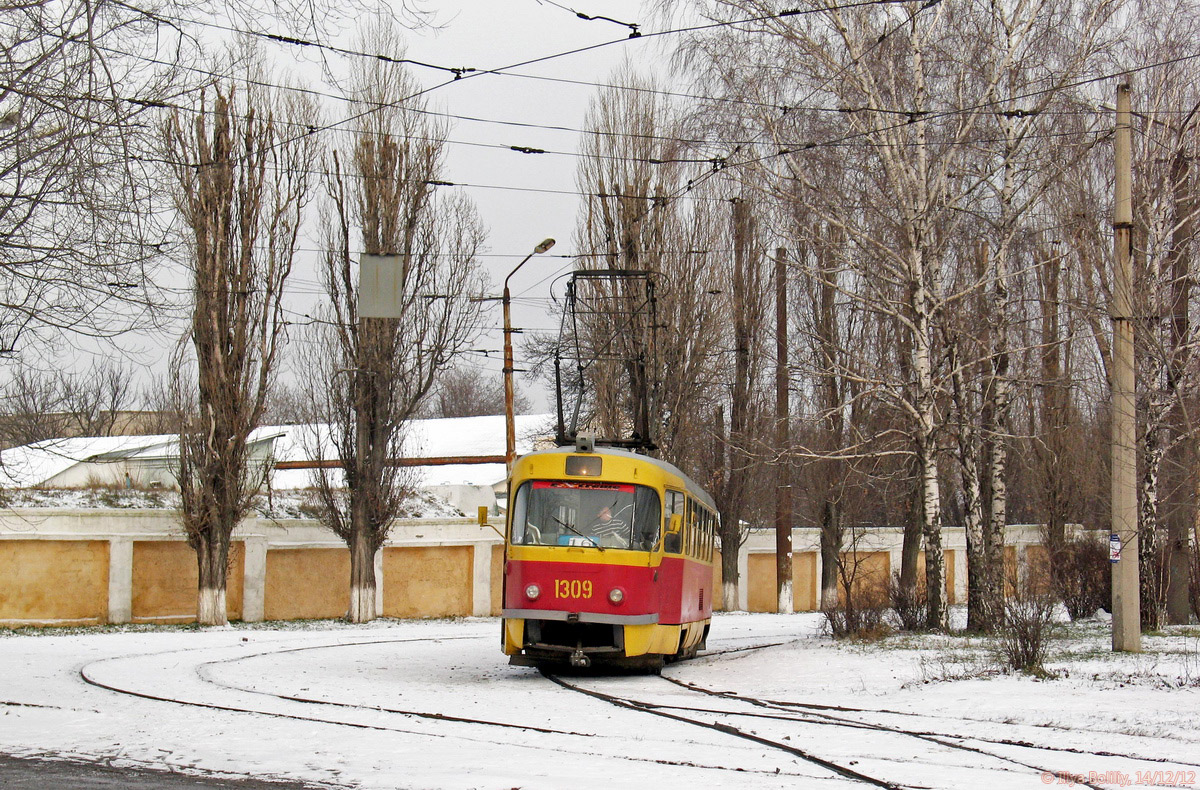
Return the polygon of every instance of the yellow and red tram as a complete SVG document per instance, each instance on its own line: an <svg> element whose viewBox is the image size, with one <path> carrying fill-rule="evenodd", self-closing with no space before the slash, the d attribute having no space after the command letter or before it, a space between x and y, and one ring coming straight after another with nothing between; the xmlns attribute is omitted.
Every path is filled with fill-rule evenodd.
<svg viewBox="0 0 1200 790"><path fill-rule="evenodd" d="M510 480L503 590L503 650L514 664L531 665L563 663L584 667L596 662L658 669L665 661L690 657L704 647L711 619L713 591L713 564L718 515L711 497L672 464L622 449L593 446L585 440L574 447L533 452L516 460Z"/></svg>

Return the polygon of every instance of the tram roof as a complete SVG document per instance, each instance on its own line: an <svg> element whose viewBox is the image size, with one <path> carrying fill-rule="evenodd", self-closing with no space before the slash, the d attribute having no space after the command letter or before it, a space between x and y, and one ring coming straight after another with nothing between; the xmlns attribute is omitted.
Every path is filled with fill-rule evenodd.
<svg viewBox="0 0 1200 790"><path fill-rule="evenodd" d="M589 454L631 458L646 462L683 479L689 491L713 510L717 510L716 504L707 491L676 466L667 461L638 453L622 448L597 446L589 453L580 452L573 446L558 447L535 451L521 457L526 457L538 455L565 454L574 454L585 455Z"/></svg>

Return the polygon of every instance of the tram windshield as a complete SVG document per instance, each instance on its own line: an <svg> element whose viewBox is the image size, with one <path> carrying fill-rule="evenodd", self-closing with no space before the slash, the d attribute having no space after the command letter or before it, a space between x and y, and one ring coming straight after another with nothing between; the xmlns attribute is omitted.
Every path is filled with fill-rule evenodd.
<svg viewBox="0 0 1200 790"><path fill-rule="evenodd" d="M661 507L658 493L642 485L560 481L527 481L520 486L513 504L512 543L522 545L565 546L653 550L660 541Z"/></svg>

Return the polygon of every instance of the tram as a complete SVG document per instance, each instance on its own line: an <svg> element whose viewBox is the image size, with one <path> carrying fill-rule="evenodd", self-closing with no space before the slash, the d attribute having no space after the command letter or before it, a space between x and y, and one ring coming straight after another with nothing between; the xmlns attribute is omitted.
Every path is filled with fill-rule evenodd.
<svg viewBox="0 0 1200 790"><path fill-rule="evenodd" d="M595 663L658 670L668 661L692 657L704 647L711 620L717 514L712 498L672 464L621 448L596 446L583 434L574 446L533 452L516 460L510 480L503 591L503 650L512 664L589 666Z"/></svg>

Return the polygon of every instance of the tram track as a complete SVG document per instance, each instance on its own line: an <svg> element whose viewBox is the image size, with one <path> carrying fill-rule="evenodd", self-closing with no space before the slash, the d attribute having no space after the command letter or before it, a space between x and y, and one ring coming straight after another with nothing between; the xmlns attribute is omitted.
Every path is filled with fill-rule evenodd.
<svg viewBox="0 0 1200 790"><path fill-rule="evenodd" d="M1064 746L1051 746L1030 741L906 728L834 715L838 713L957 721L986 725L998 724L994 720L914 712L765 699L710 689L665 675L659 679L686 690L725 700L739 702L784 713L803 712L801 717L766 715L767 718L806 724L822 724L881 732L910 737L948 748L969 752L1035 771L1043 777L1067 776L1072 784L1097 790L1104 790L1103 786L1090 783L1081 775L1054 771L968 744L964 741L1059 754L1147 762L1186 768L1200 768L1200 763L1170 758L1154 757L1103 750L1093 750ZM680 705L680 709L753 718L764 715L723 710L704 710ZM1070 728L1052 725L1029 724L1021 726L1040 727L1069 732ZM702 654L701 658L737 651L730 650Z"/></svg>
<svg viewBox="0 0 1200 790"><path fill-rule="evenodd" d="M813 717L773 715L724 709L709 709L690 706L666 704L616 696L568 683L557 676L547 675L548 679L566 688L610 703L614 705L713 730L786 752L830 771L840 776L874 786L896 790L915 787L914 785L897 783L864 774L847 766L773 739L766 738L741 728L718 722L706 721L687 714L758 719L780 723L835 726L872 731L915 738L947 748L971 753L995 759L1046 776L1057 775L1046 768L948 739L981 740L970 737L924 733L863 722L824 720ZM1100 790L1105 789L1081 779L1074 782L1080 786ZM738 701L751 702L743 698Z"/></svg>
<svg viewBox="0 0 1200 790"><path fill-rule="evenodd" d="M825 769L841 777L889 790L901 790L902 786L861 773L851 768L820 757L788 744L762 737L747 731L717 722L709 722L667 711L658 706L586 688L567 682L559 676L543 670L543 676L562 688L604 701L614 706L657 716L678 722L719 732L787 753Z"/></svg>
<svg viewBox="0 0 1200 790"><path fill-rule="evenodd" d="M1175 767L1200 768L1200 764L1180 760L1062 746L1049 746L1029 741L898 726L839 715L947 719L987 725L997 722L975 718L764 699L709 689L665 675L658 678L684 690L731 702L754 706L770 712L707 708L636 699L631 695L621 696L567 682L560 676L543 671L546 677L560 686L626 709L634 710L717 731L791 754L843 777L874 786L892 788L911 787L868 775L847 766L796 747L720 721L707 721L696 716L758 720L781 724L829 726L870 731L915 739L947 749L968 753L1007 765L1009 771L1026 770L1043 777L1066 776L1065 772L1052 770L1019 757L998 753L987 746L1026 750L1044 755L1072 755L1156 763ZM700 659L779 646L786 641L706 652ZM1071 775L1072 784L1097 790L1104 788L1082 776Z"/></svg>
<svg viewBox="0 0 1200 790"><path fill-rule="evenodd" d="M957 738L965 740L986 740L967 736L922 732L872 723L843 719L827 714L813 712L806 716L766 716L770 719L801 724L823 725L866 730L910 737L950 749L963 751L991 758L1033 771L1041 775L1055 774L1043 766L1039 766L962 743L957 743L949 738ZM723 693L712 692L675 681L669 678L663 678L688 690L703 693L710 693L723 699L731 699L750 704L762 704L762 700ZM704 711L709 713L757 718L763 714L744 713L733 711ZM1097 790L1104 789L1084 781L1078 781L1079 785Z"/></svg>
<svg viewBox="0 0 1200 790"><path fill-rule="evenodd" d="M955 733L913 730L892 727L874 722L865 722L833 716L830 711L847 713L942 720L949 720L988 725L998 723L987 719L899 711L886 709L874 709L755 698L724 691L712 690L665 675L662 679L683 688L717 698L740 701L769 709L809 711L811 716L828 719L832 724L893 731L915 737L963 738L968 740L999 745L1094 757L1105 757L1167 764L1200 769L1200 764L1180 760L1107 751L1088 750L1080 748L1037 744L1030 741L988 737L979 735L966 736ZM1041 728L1049 725L1024 724L1020 726ZM1048 728L1064 731L1070 729L1056 726Z"/></svg>
<svg viewBox="0 0 1200 790"><path fill-rule="evenodd" d="M255 689L219 681L206 672L208 668L249 659L309 651L386 644L397 644L429 641L421 639L386 639L293 647L252 653L200 663L195 668L196 677L205 684L236 693L333 709L400 716L456 724L525 731L574 739L593 739L600 736L593 733L454 715L444 713L359 704ZM90 664L79 668L79 675L85 684L114 693L178 706L359 729L429 737L465 737L469 740L479 740L462 734L431 732L381 724L267 710L258 707L216 703L145 691L101 681L88 672ZM758 774L799 779L810 779L807 774L747 767L736 768L693 761L576 749L566 749L578 755L712 771ZM489 742L499 745L535 749L545 748L539 746L498 740ZM144 656L119 656L96 663ZM768 645L758 645L736 650L762 648ZM471 640L478 637L450 637Z"/></svg>
<svg viewBox="0 0 1200 790"><path fill-rule="evenodd" d="M426 642L430 640L415 638L369 640L305 646L243 654L232 658L203 662L195 666L196 676L204 683L234 692L311 705L388 714L439 721L472 724L530 731L539 733L590 737L590 733L582 733L536 726L458 716L442 713L359 704L270 692L224 683L206 675L205 670L209 667L257 658L309 651L368 646ZM91 665L85 665L79 669L80 678L89 685L123 695L186 706L215 710L346 726L359 728L422 734L412 731L333 719L325 719L185 699L122 687L96 679L88 670ZM478 639L483 637L447 637L437 641L448 641L462 639ZM106 662L128 657L102 660Z"/></svg>
<svg viewBox="0 0 1200 790"><path fill-rule="evenodd" d="M430 639L420 638L396 638L398 639L365 640L293 647L243 654L230 658L204 662L196 666L197 677L204 683L232 691L290 702L397 715L423 719L525 730L547 734L588 737L594 734L529 725L450 715L443 713L357 704L297 695L281 694L221 682L206 674L209 667L257 658L312 651L387 644L426 643ZM221 711L262 715L272 717L384 730L395 729L391 728L318 718L191 700L123 687L101 681L88 671L92 664L86 664L79 669L79 675L83 683L115 693L149 700ZM769 643L738 648L722 652L738 652L776 646L783 643ZM94 664L144 657L144 655L108 657ZM471 637L449 636L435 641L473 640L485 637Z"/></svg>
<svg viewBox="0 0 1200 790"><path fill-rule="evenodd" d="M728 719L763 722L775 727L823 726L844 728L921 741L947 750L968 753L999 763L991 770L1024 775L1027 770L1047 776L1060 774L1033 762L1033 754L1079 755L1198 768L1200 764L1168 759L1033 743L1025 740L952 732L948 728L907 726L878 720L896 717L925 720L959 721L995 725L998 721L883 709L861 708L755 697L703 687L671 676L648 678L653 684L661 680L682 691L727 703L729 708L681 704L678 700L656 701L654 693L609 693L613 690L571 682L548 670L541 674L560 687L618 707L718 733L786 754L830 773L830 777L892 790L922 786L911 782L898 782L876 776L880 771L855 768L855 760L828 757L786 742L773 733L760 734L750 725L729 723ZM504 745L512 742L471 736L470 729L438 731L403 726L395 717L499 730L522 731L561 738L556 749L586 756L726 772L747 772L813 779L812 773L795 773L782 765L773 772L749 766L707 765L700 762L621 753L621 748L595 750L569 747L570 741L582 738L607 740L608 734L516 721L501 721L434 710L367 704L295 693L271 691L222 681L216 668L246 660L320 650L430 642L427 638L393 638L281 647L200 662L191 667L198 681L234 694L231 702L160 692L98 677L93 668L109 661L152 657L147 655L119 656L83 665L78 673L86 684L115 693L165 703L217 711L425 737L454 737ZM719 649L701 654L699 661L787 645L795 639ZM269 704L245 704L247 694L286 705L292 703L312 707L314 715ZM1077 776L1073 784L1098 790L1103 788ZM1007 749L1029 750L1029 757L996 753ZM876 756L869 759L886 763L896 758ZM546 749L542 745L513 743L527 748ZM475 636L444 639L483 639ZM380 718L375 722L358 713Z"/></svg>

